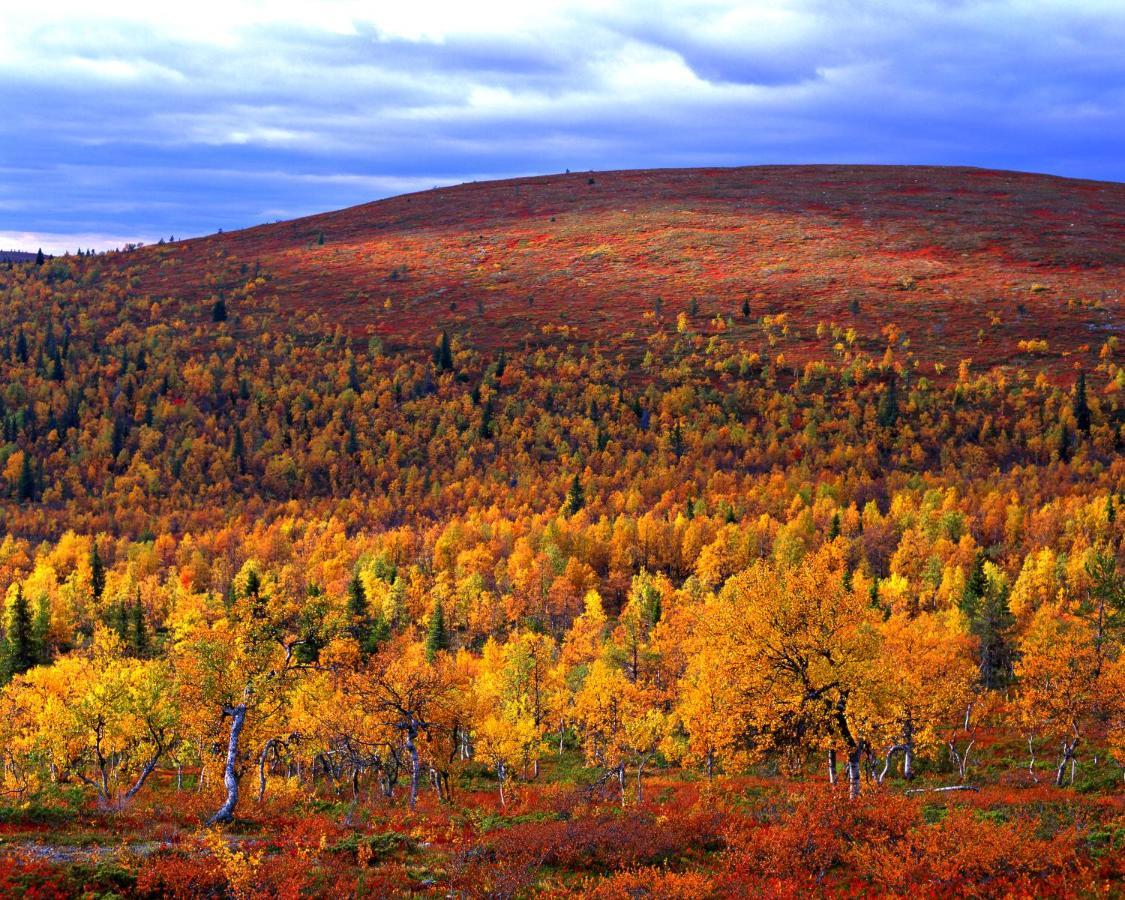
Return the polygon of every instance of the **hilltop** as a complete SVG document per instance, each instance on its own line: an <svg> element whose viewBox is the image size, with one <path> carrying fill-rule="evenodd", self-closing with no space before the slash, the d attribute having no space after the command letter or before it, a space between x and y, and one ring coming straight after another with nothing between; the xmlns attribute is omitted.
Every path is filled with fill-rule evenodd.
<svg viewBox="0 0 1125 900"><path fill-rule="evenodd" d="M812 329L821 321L854 327L866 337L894 323L921 358L955 365L961 360L1072 369L1071 354L1083 355L1121 328L1116 313L1125 261L1125 185L967 168L842 166L767 166L763 167L575 173L477 183L410 194L320 215L119 254L115 264L131 268L142 291L203 308L213 295L237 293L255 273L263 277L255 296L306 330L312 313L356 339L376 337L390 347L429 347L440 327L485 350L550 340L549 334L641 347L644 337L695 306L697 318L729 317L727 337L757 335L761 317L784 313L801 336L787 351L793 360L815 358L820 351ZM1045 339L1049 349L1029 355L1019 342Z"/></svg>

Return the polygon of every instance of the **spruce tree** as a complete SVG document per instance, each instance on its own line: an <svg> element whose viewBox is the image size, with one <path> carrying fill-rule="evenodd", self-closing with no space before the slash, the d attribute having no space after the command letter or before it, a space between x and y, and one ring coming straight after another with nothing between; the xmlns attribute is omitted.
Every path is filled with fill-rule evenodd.
<svg viewBox="0 0 1125 900"><path fill-rule="evenodd" d="M134 656L143 657L147 654L149 643L143 608L139 594L131 607L131 618L129 630L129 640Z"/></svg>
<svg viewBox="0 0 1125 900"><path fill-rule="evenodd" d="M1088 435L1091 427L1091 416L1086 394L1086 380L1084 372L1079 372L1075 386L1072 401L1072 410L1077 430L1083 434Z"/></svg>
<svg viewBox="0 0 1125 900"><path fill-rule="evenodd" d="M28 454L25 450L17 486L17 499L21 502L33 502L36 498L36 482L29 452Z"/></svg>
<svg viewBox="0 0 1125 900"><path fill-rule="evenodd" d="M1015 620L1010 610L1007 590L994 584L988 584L981 599L977 615L972 624L972 631L979 639L979 668L981 685L991 690L1001 689L1011 683L1013 672L1014 652L1011 635Z"/></svg>
<svg viewBox="0 0 1125 900"><path fill-rule="evenodd" d="M889 427L895 424L898 417L898 410L897 387L893 377L888 383L886 389L880 398L876 418L877 424L881 427Z"/></svg>
<svg viewBox="0 0 1125 900"><path fill-rule="evenodd" d="M585 499L584 492L579 475L576 473L573 478L571 485L567 493L564 508L565 513L569 516L575 514L585 506Z"/></svg>
<svg viewBox="0 0 1125 900"><path fill-rule="evenodd" d="M750 305L748 299L744 299L742 304L741 311L743 318L749 318L751 311Z"/></svg>
<svg viewBox="0 0 1125 900"><path fill-rule="evenodd" d="M984 569L985 557L983 551L978 551L974 558L969 575L964 586L959 604L962 612L971 624L975 619L979 611L981 599L987 587L987 580Z"/></svg>
<svg viewBox="0 0 1125 900"><path fill-rule="evenodd" d="M365 587L357 569L348 585L348 611L354 621L363 619L367 616L368 606Z"/></svg>
<svg viewBox="0 0 1125 900"><path fill-rule="evenodd" d="M443 372L452 371L454 367L452 355L450 339L447 330L442 330L439 344L435 351L435 363L438 369Z"/></svg>
<svg viewBox="0 0 1125 900"><path fill-rule="evenodd" d="M220 297L213 304L211 312L212 322L219 323L227 321L228 313L224 299Z"/></svg>
<svg viewBox="0 0 1125 900"><path fill-rule="evenodd" d="M828 538L830 542L841 535L841 519L838 511L835 512L831 521Z"/></svg>
<svg viewBox="0 0 1125 900"><path fill-rule="evenodd" d="M425 646L427 658L432 662L435 658L437 653L448 649L449 643L442 604L440 599L435 605L430 621Z"/></svg>
<svg viewBox="0 0 1125 900"><path fill-rule="evenodd" d="M121 641L123 645L128 646L130 642L129 637L129 617L127 605L122 599L115 603L110 611L108 625L116 634Z"/></svg>
<svg viewBox="0 0 1125 900"><path fill-rule="evenodd" d="M23 593L22 586L17 586L17 591L10 610L4 644L4 673L6 678L26 672L36 664L36 650L34 640L34 629L28 602Z"/></svg>
<svg viewBox="0 0 1125 900"><path fill-rule="evenodd" d="M670 439L670 446L677 460L682 458L684 447L684 443L681 422L677 419L673 427Z"/></svg>
<svg viewBox="0 0 1125 900"><path fill-rule="evenodd" d="M245 451L244 440L240 429L236 424L233 434L231 448L231 457L232 461L236 466L239 474L245 474L246 470Z"/></svg>
<svg viewBox="0 0 1125 900"><path fill-rule="evenodd" d="M90 580L92 599L96 605L101 599L106 585L106 572L98 548L96 539L92 544L89 560L90 570Z"/></svg>

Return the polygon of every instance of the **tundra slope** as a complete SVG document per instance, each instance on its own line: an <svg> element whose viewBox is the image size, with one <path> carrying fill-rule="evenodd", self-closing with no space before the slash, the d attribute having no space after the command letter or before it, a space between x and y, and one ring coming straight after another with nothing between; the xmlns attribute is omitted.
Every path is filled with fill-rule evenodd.
<svg viewBox="0 0 1125 900"><path fill-rule="evenodd" d="M248 269L269 279L260 297L277 298L280 313L291 322L342 328L354 338L378 337L389 346L429 346L442 326L483 350L549 340L544 331L638 348L660 319L693 308L706 317L732 317L730 337L767 315L782 313L809 339L805 347L788 348L794 361L815 354L810 327L823 319L848 323L862 309L866 330L893 324L931 359L954 364L963 359L1065 370L1109 336L1120 331L1119 290L1125 265L1125 185L968 168L847 166L773 166L762 167L574 173L470 184L395 197L343 210L117 255L114 264L135 270L142 290L194 304L239 287ZM1019 342L1049 338L1049 350L1030 359Z"/></svg>

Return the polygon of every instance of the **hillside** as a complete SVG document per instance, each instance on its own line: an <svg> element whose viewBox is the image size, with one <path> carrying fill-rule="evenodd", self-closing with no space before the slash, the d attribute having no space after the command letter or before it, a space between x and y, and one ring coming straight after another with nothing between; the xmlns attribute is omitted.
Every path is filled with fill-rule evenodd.
<svg viewBox="0 0 1125 900"><path fill-rule="evenodd" d="M143 291L193 302L243 286L247 267L269 279L260 295L277 298L282 315L305 324L310 312L358 337L377 336L390 346L428 346L443 326L485 350L544 340L544 328L569 326L577 339L639 345L661 322L644 314L659 308L668 322L695 300L701 317L732 317L730 335L753 335L761 316L784 312L803 335L789 350L792 359L814 358L819 350L810 328L831 320L875 335L895 323L922 359L955 364L962 358L1043 366L1096 345L1120 328L1118 306L1125 263L1125 185L971 169L911 167L782 166L745 168L577 173L465 185L411 194L326 214L153 248L120 259L137 270ZM1033 360L1019 350L1019 341L1049 338L1049 351ZM746 299L750 316L739 314Z"/></svg>
<svg viewBox="0 0 1125 900"><path fill-rule="evenodd" d="M430 191L293 222L118 253L0 266L0 896L361 897L1111 896L1125 876L1125 371L1119 337L1124 187L973 170L799 168L568 175Z"/></svg>

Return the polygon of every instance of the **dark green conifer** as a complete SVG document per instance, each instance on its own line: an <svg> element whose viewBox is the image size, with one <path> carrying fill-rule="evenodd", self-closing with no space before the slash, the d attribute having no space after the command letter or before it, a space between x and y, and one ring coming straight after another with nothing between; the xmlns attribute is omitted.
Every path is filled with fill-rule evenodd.
<svg viewBox="0 0 1125 900"><path fill-rule="evenodd" d="M429 624L425 646L427 658L432 662L438 653L448 649L449 641L442 604L440 599L435 605Z"/></svg>
<svg viewBox="0 0 1125 900"><path fill-rule="evenodd" d="M1083 434L1088 435L1091 427L1091 415L1087 400L1086 389L1086 380L1084 372L1079 372L1075 386L1072 401L1072 410L1077 430Z"/></svg>
<svg viewBox="0 0 1125 900"><path fill-rule="evenodd" d="M93 541L89 558L91 593L95 605L101 600L106 584L106 575L105 568L98 549L97 540Z"/></svg>
<svg viewBox="0 0 1125 900"><path fill-rule="evenodd" d="M576 473L573 478L571 485L567 493L564 508L565 515L574 515L585 506L585 495L579 475Z"/></svg>

